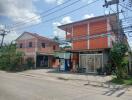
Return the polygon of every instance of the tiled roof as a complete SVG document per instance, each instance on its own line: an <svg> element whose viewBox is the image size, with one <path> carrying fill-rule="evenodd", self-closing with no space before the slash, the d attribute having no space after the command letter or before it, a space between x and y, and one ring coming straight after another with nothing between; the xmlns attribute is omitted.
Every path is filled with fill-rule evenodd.
<svg viewBox="0 0 132 100"><path fill-rule="evenodd" d="M54 43L59 44L52 39L46 38L48 37L40 36L39 34L35 33L27 32L25 32L19 36L16 40L20 38L20 37L26 33L31 35L39 39L41 39Z"/></svg>

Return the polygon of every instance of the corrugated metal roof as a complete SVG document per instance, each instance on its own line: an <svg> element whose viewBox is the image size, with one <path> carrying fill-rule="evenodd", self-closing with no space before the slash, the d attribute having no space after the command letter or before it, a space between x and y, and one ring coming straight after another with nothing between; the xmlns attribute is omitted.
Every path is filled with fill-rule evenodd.
<svg viewBox="0 0 132 100"><path fill-rule="evenodd" d="M115 16L115 18L117 14L115 13L108 15L104 15L90 18L78 21L70 23L63 25L57 27L63 30L65 30L66 27L78 24L82 24L88 21L92 21L97 20L102 18L104 18L102 19L107 18L111 16Z"/></svg>

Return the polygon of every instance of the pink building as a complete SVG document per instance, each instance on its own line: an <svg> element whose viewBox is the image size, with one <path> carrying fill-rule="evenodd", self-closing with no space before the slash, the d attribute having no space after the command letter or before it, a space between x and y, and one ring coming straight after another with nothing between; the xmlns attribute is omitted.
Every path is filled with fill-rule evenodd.
<svg viewBox="0 0 132 100"><path fill-rule="evenodd" d="M38 67L42 67L40 68L47 67L51 67L52 65L53 58L54 52L54 51L59 50L59 44L54 41L51 39L44 37L37 35L39 34L34 33L24 32L23 34L19 36L16 40L17 46L17 50L23 52L24 52L23 62L26 62L28 58L32 59L32 60L34 63L35 68Z"/></svg>

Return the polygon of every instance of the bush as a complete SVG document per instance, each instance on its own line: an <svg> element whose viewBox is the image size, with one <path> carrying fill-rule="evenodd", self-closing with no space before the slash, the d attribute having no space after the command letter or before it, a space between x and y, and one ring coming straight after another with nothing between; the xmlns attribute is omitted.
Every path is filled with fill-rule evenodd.
<svg viewBox="0 0 132 100"><path fill-rule="evenodd" d="M27 58L26 61L27 68L30 69L34 67L34 62L33 58Z"/></svg>
<svg viewBox="0 0 132 100"><path fill-rule="evenodd" d="M126 45L122 43L115 43L113 46L113 47L110 52L110 57L112 61L116 67L116 69L115 73L118 79L122 78L126 78L127 76L127 72L125 60L125 55L128 50L128 49L127 45Z"/></svg>
<svg viewBox="0 0 132 100"><path fill-rule="evenodd" d="M103 67L104 68L101 67L97 69L97 73L100 75L111 75L112 73L112 71L111 64L108 64Z"/></svg>
<svg viewBox="0 0 132 100"><path fill-rule="evenodd" d="M97 71L98 75L103 75L104 74L101 67L96 69L98 70Z"/></svg>
<svg viewBox="0 0 132 100"><path fill-rule="evenodd" d="M6 45L0 49L0 68L1 70L12 71L18 71L19 69L18 65L19 66L20 66L20 62L22 55L22 53L20 52L16 52L16 45L12 44L8 45Z"/></svg>

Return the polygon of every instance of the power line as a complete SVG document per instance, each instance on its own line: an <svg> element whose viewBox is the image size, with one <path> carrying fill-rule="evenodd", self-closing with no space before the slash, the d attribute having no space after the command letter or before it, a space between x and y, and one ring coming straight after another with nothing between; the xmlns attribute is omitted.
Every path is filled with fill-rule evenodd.
<svg viewBox="0 0 132 100"><path fill-rule="evenodd" d="M68 0L63 3L54 7L42 12L42 13L39 14L42 15L55 9L61 6L70 2L71 1L73 0ZM29 18L29 20L36 18L36 16L32 16L34 17ZM23 22L19 22L17 23L13 24L16 25L21 23ZM24 21L26 21L25 19Z"/></svg>
<svg viewBox="0 0 132 100"><path fill-rule="evenodd" d="M13 30L18 29L22 29L34 26L39 25L39 24L49 22L55 19L59 18L68 14L70 14L83 8L87 7L87 6L92 4L100 0L94 0L93 2L86 4L78 8L63 14L56 17L54 17L50 19L43 21L43 22L32 25L23 27L18 28L20 27L16 28L18 27L14 28L13 29Z"/></svg>
<svg viewBox="0 0 132 100"><path fill-rule="evenodd" d="M71 6L81 1L82 0L77 0L75 1L70 4L60 8L50 13L46 14L44 13L39 17L38 18L36 17L33 19L32 17L29 21L28 19L27 22L16 25L12 27L11 28L23 25L27 23L29 23L35 21L44 17L46 17L59 11ZM36 18L36 19L35 20L35 18Z"/></svg>
<svg viewBox="0 0 132 100"><path fill-rule="evenodd" d="M127 7L121 4L118 5L123 6L121 7L125 8L130 11L132 11L132 9L130 9Z"/></svg>

